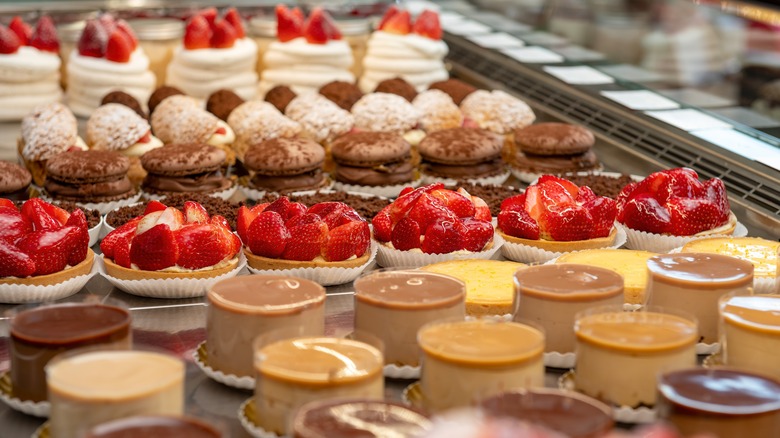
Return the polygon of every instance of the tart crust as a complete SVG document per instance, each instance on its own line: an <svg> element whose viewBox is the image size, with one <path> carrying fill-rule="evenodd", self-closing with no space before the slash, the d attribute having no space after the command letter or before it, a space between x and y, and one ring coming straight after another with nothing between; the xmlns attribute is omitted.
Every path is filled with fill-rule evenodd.
<svg viewBox="0 0 780 438"><path fill-rule="evenodd" d="M180 272L138 270L126 268L116 264L111 259L104 257L103 261L107 275L124 280L144 280L182 278L194 279L211 278L225 274L235 269L239 261L239 257L234 257L224 266L214 269Z"/></svg>
<svg viewBox="0 0 780 438"><path fill-rule="evenodd" d="M8 277L0 279L0 284L15 284L39 286L55 285L79 276L88 274L91 270L94 262L95 253L89 248L85 259L75 266L50 274L38 276L33 276L24 278Z"/></svg>
<svg viewBox="0 0 780 438"><path fill-rule="evenodd" d="M737 223L737 219L734 213L730 212L728 220L725 224L710 230L703 231L693 235L693 237L707 236L712 235L733 235L736 228Z"/></svg>
<svg viewBox="0 0 780 438"><path fill-rule="evenodd" d="M302 268L352 268L361 266L369 260L370 256L370 248L361 256L354 259L334 262L320 261L300 261L280 259L276 259L255 255L247 248L244 248L244 253L250 267L260 270L280 270Z"/></svg>
<svg viewBox="0 0 780 438"><path fill-rule="evenodd" d="M599 238L575 241L556 241L540 239L538 240L524 239L508 235L498 228L496 230L507 242L535 247L544 250L554 252L569 252L587 249L604 248L608 247L614 244L617 234L617 227L613 226L608 236Z"/></svg>

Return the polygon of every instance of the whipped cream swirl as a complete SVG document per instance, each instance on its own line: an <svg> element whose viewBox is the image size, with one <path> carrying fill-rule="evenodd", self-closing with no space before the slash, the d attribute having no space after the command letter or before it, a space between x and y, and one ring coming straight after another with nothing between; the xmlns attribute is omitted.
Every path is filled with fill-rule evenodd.
<svg viewBox="0 0 780 438"><path fill-rule="evenodd" d="M366 55L363 61L364 71L359 83L360 88L364 93L373 92L378 83L384 80L400 77L410 83L419 91L426 90L431 83L447 79L449 75L444 66L443 59L448 52L448 46L442 41L428 38L413 34L403 35L389 33L382 31L375 31L369 39Z"/></svg>
<svg viewBox="0 0 780 438"><path fill-rule="evenodd" d="M14 54L0 54L0 121L15 121L20 120L37 106L60 101L62 96L62 92L59 84L60 78L59 70L60 66L60 59L56 54L42 51L30 46L23 46Z"/></svg>

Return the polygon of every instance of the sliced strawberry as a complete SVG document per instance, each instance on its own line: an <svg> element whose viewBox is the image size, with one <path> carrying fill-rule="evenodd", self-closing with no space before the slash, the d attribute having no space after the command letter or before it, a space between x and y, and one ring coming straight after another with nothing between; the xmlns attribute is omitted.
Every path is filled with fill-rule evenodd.
<svg viewBox="0 0 780 438"><path fill-rule="evenodd" d="M155 225L164 224L168 225L171 231L175 231L182 227L185 222L185 218L183 213L179 210L173 207L168 207L162 211L160 215L155 224Z"/></svg>
<svg viewBox="0 0 780 438"><path fill-rule="evenodd" d="M216 24L218 13L217 9L214 7L210 7L199 11L197 15L203 17L212 29L213 29Z"/></svg>
<svg viewBox="0 0 780 438"><path fill-rule="evenodd" d="M327 25L324 18L324 12L321 7L318 7L313 10L308 19L304 24L302 30L303 35L307 42L311 44L326 44L328 40Z"/></svg>
<svg viewBox="0 0 780 438"><path fill-rule="evenodd" d="M728 198L726 189L723 181L718 178L714 178L705 182L703 186L704 197L705 197L711 201L717 206L719 214L719 222L718 226L726 222L730 215L730 204Z"/></svg>
<svg viewBox="0 0 780 438"><path fill-rule="evenodd" d="M0 209L0 240L5 240L13 244L24 235L33 231L32 223L24 218L21 212L14 207L1 206Z"/></svg>
<svg viewBox="0 0 780 438"><path fill-rule="evenodd" d="M598 198L598 196L593 192L591 188L586 186L581 186L575 198L575 202L579 204L583 204Z"/></svg>
<svg viewBox="0 0 780 438"><path fill-rule="evenodd" d="M284 220L278 212L274 211L269 211L267 210L259 213L247 231L247 245L252 253L259 256L274 258L279 258L290 240L290 233L284 225Z"/></svg>
<svg viewBox="0 0 780 438"><path fill-rule="evenodd" d="M688 168L677 168L669 170L663 172L666 176L659 185L655 189L654 198L658 200L661 204L665 204L668 200L676 197L689 198L697 198L703 196L704 192L704 186L698 179L696 172Z"/></svg>
<svg viewBox="0 0 780 438"><path fill-rule="evenodd" d="M50 16L42 16L39 20L34 31L31 36L29 41L29 45L38 49L39 50L54 53L59 53L60 44L56 28Z"/></svg>
<svg viewBox="0 0 780 438"><path fill-rule="evenodd" d="M492 220L492 215L489 207L484 200L476 196L471 196L472 203L474 204L475 209L474 218L476 219L483 220L489 222Z"/></svg>
<svg viewBox="0 0 780 438"><path fill-rule="evenodd" d="M260 212L254 213L252 210L245 206L241 206L238 211L236 219L236 226L237 232L241 240L245 243L247 242L247 232L251 223L257 216Z"/></svg>
<svg viewBox="0 0 780 438"><path fill-rule="evenodd" d="M21 212L25 219L30 222L34 231L53 229L57 229L61 228L63 224L57 219L49 213L49 207L53 207L52 206L39 198L34 198L25 202L22 207Z"/></svg>
<svg viewBox="0 0 780 438"><path fill-rule="evenodd" d="M200 224L204 223L208 223L210 219L209 215L205 208L200 204L196 202L192 201L187 201L184 203L183 210L185 219L185 223L189 224L196 223Z"/></svg>
<svg viewBox="0 0 780 438"><path fill-rule="evenodd" d="M290 219L306 213L308 209L304 204L297 202L293 203L288 206L287 213L285 219L288 220Z"/></svg>
<svg viewBox="0 0 780 438"><path fill-rule="evenodd" d="M697 233L715 228L722 224L721 215L719 208L714 202L708 199L672 198L666 205L670 215L670 227L668 233L680 236L689 236Z"/></svg>
<svg viewBox="0 0 780 438"><path fill-rule="evenodd" d="M98 17L98 21L101 26L105 29L107 35L111 35L116 29L116 18L112 14L108 13L103 13Z"/></svg>
<svg viewBox="0 0 780 438"><path fill-rule="evenodd" d="M290 240L282 254L282 258L287 260L310 261L321 254L321 249L328 232L328 227L318 216L314 215L317 221L296 226L289 228Z"/></svg>
<svg viewBox="0 0 780 438"><path fill-rule="evenodd" d="M147 215L153 212L157 211L161 211L166 210L167 206L159 201L155 200L151 200L153 201L149 201L144 211L143 215Z"/></svg>
<svg viewBox="0 0 780 438"><path fill-rule="evenodd" d="M76 209L71 214L65 226L71 226L76 228L76 231L74 245L68 256L68 265L75 266L86 259L89 247L89 238L87 218L81 209Z"/></svg>
<svg viewBox="0 0 780 438"><path fill-rule="evenodd" d="M578 193L579 187L572 182L563 178L556 176L547 174L545 175L541 175L537 181L536 185L545 185L549 183L554 183L560 185L563 189L567 191L572 199L576 198Z"/></svg>
<svg viewBox="0 0 780 438"><path fill-rule="evenodd" d="M289 208L291 203L286 196L283 196L278 198L267 206L263 211L270 212L274 212L279 213L283 220L287 220L289 218L288 213Z"/></svg>
<svg viewBox="0 0 780 438"><path fill-rule="evenodd" d="M426 10L418 16L414 23L412 30L413 33L435 40L441 40L442 36L442 30L438 13L430 10Z"/></svg>
<svg viewBox="0 0 780 438"><path fill-rule="evenodd" d="M454 221L446 220L441 220L432 224L425 230L424 237L421 248L424 253L433 254L441 254L450 253L458 250L463 249L463 242Z"/></svg>
<svg viewBox="0 0 780 438"><path fill-rule="evenodd" d="M410 210L407 217L413 220L419 224L421 230L426 230L432 224L437 221L444 220L448 220L452 222L456 221L458 218L452 211L445 206L443 202L427 193L423 193L418 200Z"/></svg>
<svg viewBox="0 0 780 438"><path fill-rule="evenodd" d="M13 31L4 26L0 25L0 54L9 54L16 53L21 45L19 38Z"/></svg>
<svg viewBox="0 0 780 438"><path fill-rule="evenodd" d="M406 10L401 10L384 20L382 26L378 29L385 32L395 34L405 35L410 33L412 29L410 12Z"/></svg>
<svg viewBox="0 0 780 438"><path fill-rule="evenodd" d="M235 8L231 7L227 11L224 16L224 18L234 29L238 38L245 38L245 30L240 16L238 12Z"/></svg>
<svg viewBox="0 0 780 438"><path fill-rule="evenodd" d="M66 224L70 216L69 212L63 209L47 202L41 200L41 204L46 211L62 225Z"/></svg>
<svg viewBox="0 0 780 438"><path fill-rule="evenodd" d="M28 45L30 39L32 35L32 29L29 24L25 23L19 16L14 16L8 26L10 30L16 34L18 38L21 45Z"/></svg>
<svg viewBox="0 0 780 438"><path fill-rule="evenodd" d="M206 223L192 223L182 227L174 233L175 238L179 253L176 263L177 265L187 269L200 269L212 266L223 261L228 254L229 249L225 244L214 227Z"/></svg>
<svg viewBox="0 0 780 438"><path fill-rule="evenodd" d="M391 220L394 223L401 219L401 217L405 216L423 193L427 193L445 187L441 182L417 188L402 196L400 196L388 206Z"/></svg>
<svg viewBox="0 0 780 438"><path fill-rule="evenodd" d="M125 63L129 62L131 55L133 51L132 42L126 34L116 29L110 36L107 45L105 57L110 61L120 63Z"/></svg>
<svg viewBox="0 0 780 438"><path fill-rule="evenodd" d="M315 214L309 212L293 217L285 221L285 225L289 230L294 227L304 225L316 223L324 223L323 219L319 216Z"/></svg>
<svg viewBox="0 0 780 438"><path fill-rule="evenodd" d="M624 203L621 211L622 217L621 223L629 228L637 230L641 230L652 233L662 234L668 231L670 224L670 215L668 210L661 205L654 199L650 193L643 193L635 196L633 194L630 199Z"/></svg>
<svg viewBox="0 0 780 438"><path fill-rule="evenodd" d="M407 216L399 221L392 230L390 242L391 241L395 249L401 250L403 251L421 247L421 229L418 223Z"/></svg>
<svg viewBox="0 0 780 438"><path fill-rule="evenodd" d="M370 230L367 223L363 221L358 222L352 221L339 226L329 231L322 246L321 256L327 261L341 261L349 259L353 256L360 257L367 251L370 243Z"/></svg>
<svg viewBox="0 0 780 438"><path fill-rule="evenodd" d="M46 229L35 231L24 236L18 241L17 245L20 250L29 255L35 264L35 271L34 275L46 275L61 271L66 267L68 260L68 256L77 237L77 229L74 227L63 227L58 229Z"/></svg>
<svg viewBox="0 0 780 438"><path fill-rule="evenodd" d="M293 39L303 36L303 22L302 13L299 15L290 10L284 5L280 4L276 6L277 30L277 37L280 42L287 42ZM299 11L301 9L295 8Z"/></svg>
<svg viewBox="0 0 780 438"><path fill-rule="evenodd" d="M141 217L140 221L137 225L136 234L142 234L144 233L156 225L158 220L165 210L160 211L155 211L151 213L145 215Z"/></svg>
<svg viewBox="0 0 780 438"><path fill-rule="evenodd" d="M525 210L526 197L525 192L505 199L501 202L500 209L502 211L512 211Z"/></svg>
<svg viewBox="0 0 780 438"><path fill-rule="evenodd" d="M137 217L112 231L105 237L101 240L100 247L101 251L105 257L116 260L115 249L118 241L123 238L127 237L131 238L135 235L137 227L141 220L141 217Z"/></svg>
<svg viewBox="0 0 780 438"><path fill-rule="evenodd" d="M138 44L138 39L135 33L128 23L124 20L120 19L116 21L116 29L124 34L128 39L131 43L132 52L137 48Z"/></svg>
<svg viewBox="0 0 780 438"><path fill-rule="evenodd" d="M461 233L461 237L463 249L474 252L478 252L483 250L493 237L494 233L494 229L490 222L472 218L466 218L461 221L462 228Z"/></svg>
<svg viewBox="0 0 780 438"><path fill-rule="evenodd" d="M23 278L28 277L34 274L36 270L36 265L32 258L10 242L0 238L0 277L14 277Z"/></svg>
<svg viewBox="0 0 780 438"><path fill-rule="evenodd" d="M617 203L618 214L617 218L621 223L623 220L623 206L627 203L638 184L637 182L632 182L623 187L618 195L616 199Z"/></svg>
<svg viewBox="0 0 780 438"><path fill-rule="evenodd" d="M403 188L399 194L399 197L406 195L406 194L411 192L415 189L413 188L415 187L407 186Z"/></svg>
<svg viewBox="0 0 780 438"><path fill-rule="evenodd" d="M296 6L290 11L292 15L296 17L302 22L305 20L305 16L301 8Z"/></svg>
<svg viewBox="0 0 780 438"><path fill-rule="evenodd" d="M388 206L382 209L372 220L373 232L376 239L382 242L390 241L392 236L391 234L393 230L393 224L391 220Z"/></svg>
<svg viewBox="0 0 780 438"><path fill-rule="evenodd" d="M80 55L90 57L102 58L105 54L108 42L108 34L105 29L97 19L88 19L78 42L78 50Z"/></svg>
<svg viewBox="0 0 780 438"><path fill-rule="evenodd" d="M670 176L667 172L661 171L650 174L636 185L631 193L631 197L643 194L650 194L655 198L661 188L667 185L670 178ZM665 200L661 203L665 202Z"/></svg>
<svg viewBox="0 0 780 438"><path fill-rule="evenodd" d="M393 17L400 12L397 6L393 5L386 10L377 27L377 29L382 30L388 21Z"/></svg>
<svg viewBox="0 0 780 438"><path fill-rule="evenodd" d="M118 237L114 245L113 261L118 265L130 269L132 265L130 257L130 253L133 237L133 235L125 235Z"/></svg>
<svg viewBox="0 0 780 438"><path fill-rule="evenodd" d="M454 191L445 189L438 189L430 192L430 195L438 199L449 209L460 218L473 217L475 213L475 208L470 197Z"/></svg>
<svg viewBox="0 0 780 438"><path fill-rule="evenodd" d="M18 211L14 202L6 198L0 198L0 207L7 207L12 208Z"/></svg>
<svg viewBox="0 0 780 438"><path fill-rule="evenodd" d="M225 260L231 259L236 256L241 249L242 245L241 239L236 234L232 232L227 219L220 215L213 215L208 223L215 229L223 243L228 250Z"/></svg>
<svg viewBox="0 0 780 438"><path fill-rule="evenodd" d="M540 237L547 240L564 241L573 241L586 240L590 238L593 223L593 219L589 212L581 206L573 204L569 205L551 207L542 214L538 221L540 228Z"/></svg>
<svg viewBox="0 0 780 438"><path fill-rule="evenodd" d="M582 204L582 207L588 211L592 219L591 226L590 238L596 238L605 237L609 235L613 227L617 212L617 208L616 201L610 198L604 197L594 197L594 198ZM584 186L582 189L590 189Z"/></svg>
<svg viewBox="0 0 780 438"><path fill-rule="evenodd" d="M506 210L502 210L497 217L498 228L506 234L514 237L533 240L540 240L540 229L538 224L524 209Z"/></svg>
<svg viewBox="0 0 780 438"><path fill-rule="evenodd" d="M194 15L188 22L185 28L185 34L183 40L184 47L189 50L205 49L210 47L210 43L213 33L208 21L202 15Z"/></svg>
<svg viewBox="0 0 780 438"><path fill-rule="evenodd" d="M223 19L217 21L211 37L210 44L211 48L229 48L234 46L239 34L227 20Z"/></svg>
<svg viewBox="0 0 780 438"><path fill-rule="evenodd" d="M157 271L176 265L179 255L179 249L173 232L169 226L164 223L160 223L142 234L138 234L133 238L130 249L130 259L131 263L137 266L140 270Z"/></svg>

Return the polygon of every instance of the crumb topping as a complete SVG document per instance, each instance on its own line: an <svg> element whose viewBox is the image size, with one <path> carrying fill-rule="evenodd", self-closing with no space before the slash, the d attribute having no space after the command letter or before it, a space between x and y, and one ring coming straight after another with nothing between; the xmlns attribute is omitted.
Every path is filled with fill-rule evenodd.
<svg viewBox="0 0 780 438"><path fill-rule="evenodd" d="M65 151L77 143L78 135L76 118L66 106L60 103L51 103L35 107L22 121L21 131L24 143L22 154L27 160L40 161L45 160L61 152Z"/></svg>

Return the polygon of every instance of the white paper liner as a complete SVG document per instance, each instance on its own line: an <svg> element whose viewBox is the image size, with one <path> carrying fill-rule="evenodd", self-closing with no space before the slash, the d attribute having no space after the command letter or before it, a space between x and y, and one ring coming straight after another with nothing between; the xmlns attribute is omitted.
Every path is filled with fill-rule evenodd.
<svg viewBox="0 0 780 438"><path fill-rule="evenodd" d="M543 173L535 173L527 171L512 167L511 172L515 177L521 181L530 185L536 182ZM598 167L594 168L589 172L577 172L580 173L593 173L602 172L603 166L599 164Z"/></svg>
<svg viewBox="0 0 780 438"><path fill-rule="evenodd" d="M510 172L506 170L506 172L496 175L480 178L471 178L465 179L466 182L478 185L502 185L510 177ZM461 181L454 179L439 177L423 173L421 176L422 185L426 185L440 182L448 186L458 185Z"/></svg>
<svg viewBox="0 0 780 438"><path fill-rule="evenodd" d="M420 382L416 381L405 387L402 393L402 402L407 405L420 408L422 407L421 391L420 386Z"/></svg>
<svg viewBox="0 0 780 438"><path fill-rule="evenodd" d="M701 343L701 342L696 344L695 349L697 355L709 355L717 353L720 351L720 343L716 342L711 344Z"/></svg>
<svg viewBox="0 0 780 438"><path fill-rule="evenodd" d="M136 203L137 203L140 198L142 193L140 192L128 198L116 201L99 203L91 203L73 202L78 206L85 209L97 210L102 216L116 209ZM56 200L46 195L42 194L40 198L48 202L56 202Z"/></svg>
<svg viewBox="0 0 780 438"><path fill-rule="evenodd" d="M543 352L543 359L545 367L568 369L575 367L576 362L576 353L572 352L563 353L555 352Z"/></svg>
<svg viewBox="0 0 780 438"><path fill-rule="evenodd" d="M712 368L727 365L723 361L723 357L720 351L709 355L704 358L702 362L702 367L707 368Z"/></svg>
<svg viewBox="0 0 780 438"><path fill-rule="evenodd" d="M657 417L656 409L643 406L636 408L623 405L621 406L612 405L613 415L613 419L617 422L633 424L642 424L651 423L655 421ZM571 370L559 377L558 382L559 389L578 392L574 385L574 370Z"/></svg>
<svg viewBox="0 0 780 438"><path fill-rule="evenodd" d="M306 267L286 269L262 270L248 266L248 270L253 274L270 275L286 275L293 276L314 281L324 286L330 286L348 283L354 280L366 269L372 265L377 255L377 244L372 241L369 251L370 255L368 261L362 265L350 268L338 267Z"/></svg>
<svg viewBox="0 0 780 438"><path fill-rule="evenodd" d="M385 377L399 379L419 379L420 375L421 367L419 366L401 365L401 366L394 364L388 364L383 367L383 373Z"/></svg>
<svg viewBox="0 0 780 438"><path fill-rule="evenodd" d="M200 297L204 296L209 288L218 281L236 276L241 269L246 265L246 259L240 252L237 266L232 270L219 276L208 278L182 278L160 279L126 280L113 277L106 274L102 254L96 262L100 267L100 272L111 284L127 293L138 296L171 299Z"/></svg>
<svg viewBox="0 0 780 438"><path fill-rule="evenodd" d="M753 287L756 294L771 294L780 292L778 289L778 283L780 279L776 278L768 278L764 277L756 278L754 276L754 283Z"/></svg>
<svg viewBox="0 0 780 438"><path fill-rule="evenodd" d="M39 438L43 436L45 430L47 433L47 437L49 434L48 435L49 422L47 421L36 429L31 436L31 438Z"/></svg>
<svg viewBox="0 0 780 438"><path fill-rule="evenodd" d="M264 190L259 190L252 188L246 186L242 184L238 184L238 189L241 193L249 199L256 201L264 197L268 193Z"/></svg>
<svg viewBox="0 0 780 438"><path fill-rule="evenodd" d="M255 438L285 438L289 436L284 436L280 436L273 432L268 431L258 426L248 418L245 412L248 405L253 402L253 398L249 398L240 405L238 412L238 417L242 426L248 434Z"/></svg>
<svg viewBox="0 0 780 438"><path fill-rule="evenodd" d="M512 322L513 314L504 314L502 315L481 315L477 316L471 315L467 315L465 318L466 321L479 320L484 320L502 322Z"/></svg>
<svg viewBox="0 0 780 438"><path fill-rule="evenodd" d="M50 402L46 401L35 402L28 400L22 400L12 396L4 390L0 390L0 400L16 411L29 415L42 418L48 418L50 410ZM5 379L11 379L8 375L11 371L0 373L0 378Z"/></svg>
<svg viewBox="0 0 780 438"><path fill-rule="evenodd" d="M31 303L35 303L58 300L75 294L79 292L93 276L100 272L100 263L96 254L92 267L89 273L75 277L54 285L47 285L43 286L19 284L0 284L0 303L12 304Z"/></svg>
<svg viewBox="0 0 780 438"><path fill-rule="evenodd" d="M688 242L702 238L721 236L721 234L713 234L705 236L678 236L664 235L635 230L629 228L624 226L627 237L626 247L630 249L642 250L659 253L668 253L676 248L684 246ZM726 235L724 236L743 237L747 236L747 229L742 223L738 222L732 235Z"/></svg>
<svg viewBox="0 0 780 438"><path fill-rule="evenodd" d="M392 248L377 242L378 250L376 261L381 267L410 267L417 268L435 263L453 260L480 259L491 259L498 251L504 243L504 239L496 233L494 233L493 244L490 249L477 252L461 252L441 254L428 254L416 251L403 251Z"/></svg>
<svg viewBox="0 0 780 438"><path fill-rule="evenodd" d="M102 233L105 220L105 216L101 214L99 223L94 227L88 229L89 241L88 246L91 247L95 245L101 237L101 233Z"/></svg>
<svg viewBox="0 0 780 438"><path fill-rule="evenodd" d="M226 201L232 197L238 189L238 184L234 183L230 188L217 192L207 193L208 196L222 199ZM162 195L141 191L141 193L145 199L150 200L155 200L159 201L170 195Z"/></svg>
<svg viewBox="0 0 780 438"><path fill-rule="evenodd" d="M618 172L608 172L596 170L588 172L569 172L561 175L561 177L565 178L568 176L587 176L591 175L611 177L616 179L621 177L623 175ZM638 182L642 181L646 177L631 174L630 177L634 182ZM538 183L538 176L528 184L531 185Z"/></svg>
<svg viewBox="0 0 780 438"><path fill-rule="evenodd" d="M204 361L200 354L200 350L206 346L206 340L198 345L192 354L195 363L208 377L224 385L235 388L245 390L254 390L255 386L255 378L250 376L242 376L240 377L233 374L227 374L213 368Z"/></svg>
<svg viewBox="0 0 780 438"><path fill-rule="evenodd" d="M339 191L365 193L388 198L396 198L405 187L411 187L416 188L422 183L422 179L420 178L408 183L384 186L374 186L352 185L335 181L333 185L333 189Z"/></svg>
<svg viewBox="0 0 780 438"><path fill-rule="evenodd" d="M331 188L322 188L322 189L291 192L288 194L291 196L307 196L314 195L317 193L325 194L344 193L364 198L365 199L379 198L380 199L388 199L388 198L370 193L342 191L340 190L334 190Z"/></svg>
<svg viewBox="0 0 780 438"><path fill-rule="evenodd" d="M264 190L260 190L252 188L239 184L238 189L249 199L256 201L264 197L266 194L273 193L281 195L280 193ZM316 189L296 191L286 193L283 195L313 194L317 192L331 192L334 185L333 181L328 180L326 184Z"/></svg>
<svg viewBox="0 0 780 438"><path fill-rule="evenodd" d="M502 248L502 255L506 258L515 261L526 263L546 263L559 257L565 252L557 252L549 251L528 245L514 243L506 241ZM619 248L625 244L627 239L627 234L624 228L616 223L615 226L617 230L615 240L612 245L602 247L615 249Z"/></svg>

